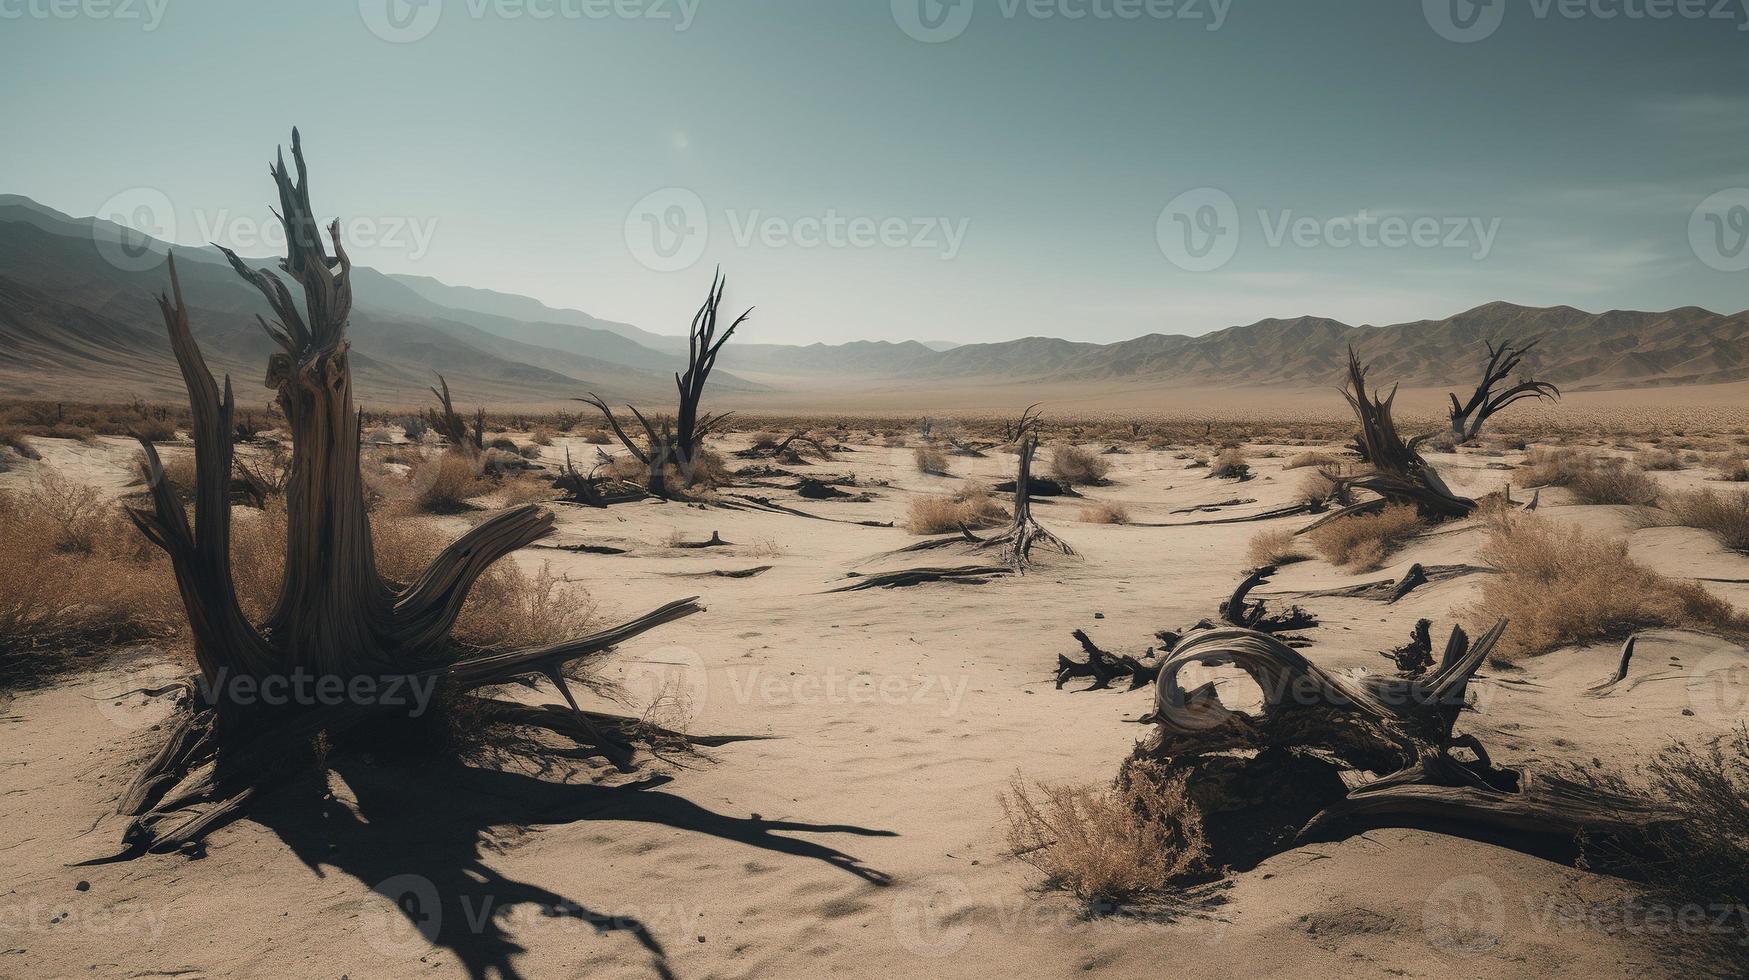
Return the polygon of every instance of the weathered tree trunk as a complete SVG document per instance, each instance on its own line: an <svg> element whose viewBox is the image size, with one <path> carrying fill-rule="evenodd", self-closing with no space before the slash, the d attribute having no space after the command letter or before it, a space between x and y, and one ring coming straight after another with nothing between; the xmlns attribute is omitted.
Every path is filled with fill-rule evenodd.
<svg viewBox="0 0 1749 980"><path fill-rule="evenodd" d="M532 650L480 652L454 646L448 636L474 582L494 561L552 532L552 513L532 506L509 510L486 520L452 544L410 585L385 582L377 572L360 468L360 422L353 400L345 327L352 303L350 268L335 221L328 229L335 253L327 255L311 209L299 136L293 131L294 181L281 159L269 170L278 186L288 253L280 268L305 290L301 310L277 274L249 268L230 250L224 252L235 270L265 295L278 320L261 324L279 345L266 372L290 427L293 446L286 496L288 530L283 583L277 603L259 629L242 614L230 566L230 502L235 407L229 378L220 392L193 338L173 258L170 265L171 293L157 299L190 398L196 465L193 527L150 442L141 440L151 509L129 511L140 531L169 554L188 618L200 676L189 683L165 744L123 796L118 810L135 817L126 832L127 854L171 849L191 843L240 811L264 784L313 757L309 741L324 732L332 738L365 721L406 716L415 706L381 692L425 683L463 692L529 674L546 675L575 710L561 673L563 666L665 622L701 611L693 599L681 600L625 625L582 639ZM323 689L343 691L338 700L309 698ZM271 700L264 693L275 684L288 696Z"/></svg>

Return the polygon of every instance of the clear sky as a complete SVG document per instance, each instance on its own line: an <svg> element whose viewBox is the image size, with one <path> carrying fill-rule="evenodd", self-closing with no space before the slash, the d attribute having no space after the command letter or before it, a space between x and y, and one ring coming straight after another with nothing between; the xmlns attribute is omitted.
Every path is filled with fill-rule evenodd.
<svg viewBox="0 0 1749 980"><path fill-rule="evenodd" d="M295 122L303 131L317 211L349 220L355 260L380 268L525 294L663 332L681 332L718 262L730 274L730 303L759 306L748 340L799 343L856 339L995 340L1039 334L1105 342L1151 332L1198 333L1267 316L1324 315L1358 323L1441 317L1490 300L1587 308L1749 308L1749 0L1145 0L249 0L0 0L0 187L71 213L139 215L178 241L250 245L272 196L264 165Z"/></svg>

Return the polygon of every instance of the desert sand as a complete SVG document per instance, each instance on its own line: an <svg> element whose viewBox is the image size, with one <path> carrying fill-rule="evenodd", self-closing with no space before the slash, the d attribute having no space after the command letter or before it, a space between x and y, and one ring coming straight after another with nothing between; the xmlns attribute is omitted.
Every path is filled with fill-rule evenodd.
<svg viewBox="0 0 1749 980"><path fill-rule="evenodd" d="M1036 500L1034 515L1080 553L992 583L828 593L869 557L918 540L907 531L652 501L600 510L558 504L558 544L611 545L624 556L526 548L512 560L583 583L610 618L696 593L708 611L635 638L600 662L634 713L660 697L659 718L697 733L766 736L646 765L631 777L583 763L519 758L419 778L365 755L338 762L325 799L281 793L213 836L201 860L172 855L75 868L116 850L115 800L169 706L142 693L182 669L146 648L6 703L0 803L0 976L924 976L1577 976L1690 976L1702 959L1699 940L1653 928L1617 929L1609 912L1634 906L1620 881L1486 842L1412 829L1378 829L1289 850L1153 915L1091 916L1008 852L998 795L1012 779L1107 783L1142 732L1150 692L1056 690L1050 672L1078 626L1108 650L1139 654L1157 630L1207 617L1243 573L1251 535L1304 520L1190 528L1143 528L1080 522L1086 502L1120 501L1137 522L1173 522L1172 510L1248 497L1222 515L1260 512L1291 500L1297 474L1280 469L1295 447L1247 446L1257 479L1234 485L1137 443L1086 500ZM1479 735L1505 764L1570 762L1628 768L1669 740L1715 737L1738 720L1728 681L1749 651L1699 633L1650 631L1620 692L1597 699L1583 693L1615 670L1615 648L1570 649L1481 672L1461 728ZM1321 620L1307 654L1323 667L1376 672L1419 617L1453 624L1479 587L1473 576L1424 587L1394 606L1343 597L1304 600ZM790 470L854 474L877 495L871 502L787 501L812 513L849 520L900 521L912 496L1012 477L1012 454L954 460L952 477L918 474L909 451L852 439L852 452ZM1630 536L1634 556L1672 575L1749 578L1749 563L1695 530L1639 527L1622 508L1573 505L1551 489L1541 507L1547 518ZM1471 561L1486 532L1470 521L1424 536L1376 572L1349 576L1318 560L1285 567L1268 591L1314 590L1398 575L1410 564ZM92 445L38 439L45 460L0 476L0 487L18 485L43 465L119 494L127 489L129 445L107 437ZM1478 494L1504 486L1514 460L1464 452L1431 457L1456 490ZM700 551L672 547L717 532L730 546ZM1712 584L1722 598L1749 605L1749 585ZM1698 485L1706 472L1658 473L1673 485ZM772 566L751 578L713 577L710 572ZM544 686L515 695L544 704L554 697Z"/></svg>

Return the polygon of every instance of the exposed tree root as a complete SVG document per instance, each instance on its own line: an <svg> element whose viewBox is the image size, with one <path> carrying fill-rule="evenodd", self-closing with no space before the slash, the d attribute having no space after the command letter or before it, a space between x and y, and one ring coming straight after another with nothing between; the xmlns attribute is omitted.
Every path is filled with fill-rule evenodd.
<svg viewBox="0 0 1749 980"><path fill-rule="evenodd" d="M1144 662L1126 655L1108 653L1097 646L1084 631L1077 629L1072 634L1087 655L1087 661L1077 662L1059 653L1055 682L1057 688L1061 689L1067 680L1079 677L1091 677L1093 682L1085 691L1108 689L1115 680L1129 678L1128 691L1154 683L1160 667L1159 661Z"/></svg>
<svg viewBox="0 0 1749 980"><path fill-rule="evenodd" d="M1004 565L983 565L936 568L913 568L866 575L850 573L855 580L849 584L827 590L827 594L882 588L908 587L931 582L946 581L968 584L985 584L993 578L1014 573L1014 568Z"/></svg>

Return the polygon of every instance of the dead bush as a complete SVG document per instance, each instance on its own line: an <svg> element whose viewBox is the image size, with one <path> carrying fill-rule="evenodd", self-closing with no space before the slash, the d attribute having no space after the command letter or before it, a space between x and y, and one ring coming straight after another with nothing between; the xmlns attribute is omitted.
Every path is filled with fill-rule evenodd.
<svg viewBox="0 0 1749 980"><path fill-rule="evenodd" d="M1346 517L1320 527L1305 536L1312 548L1333 564L1358 571L1376 569L1398 548L1421 532L1426 526L1413 505L1388 505L1381 513Z"/></svg>
<svg viewBox="0 0 1749 980"><path fill-rule="evenodd" d="M1209 477L1225 479L1246 480L1251 478L1250 466L1244 454L1239 449L1228 449L1219 454L1211 463Z"/></svg>
<svg viewBox="0 0 1749 980"><path fill-rule="evenodd" d="M1127 509L1121 504L1113 502L1097 502L1082 508L1079 515L1081 522L1101 524L1126 524L1130 521Z"/></svg>
<svg viewBox="0 0 1749 980"><path fill-rule="evenodd" d="M555 434L552 429L545 427L538 427L530 434L530 444L539 447L549 447L553 445L555 440Z"/></svg>
<svg viewBox="0 0 1749 980"><path fill-rule="evenodd" d="M1539 448L1530 451L1520 466L1522 482L1527 486L1567 486L1578 475L1596 467L1596 460L1594 454L1570 448Z"/></svg>
<svg viewBox="0 0 1749 980"><path fill-rule="evenodd" d="M1682 460L1675 452L1662 449L1647 449L1637 454L1635 462L1638 466L1647 471L1677 471L1683 468Z"/></svg>
<svg viewBox="0 0 1749 980"><path fill-rule="evenodd" d="M1111 465L1105 457L1073 445L1065 444L1054 448L1050 470L1055 478L1069 485L1099 485L1105 482Z"/></svg>
<svg viewBox="0 0 1749 980"><path fill-rule="evenodd" d="M1584 864L1626 872L1654 900L1674 907L1702 906L1739 909L1749 891L1749 732L1740 727L1701 749L1687 743L1675 743L1660 750L1644 768L1627 779L1598 776L1593 770L1584 770L1592 786L1657 802L1673 811L1677 819L1654 827L1632 843L1585 840Z"/></svg>
<svg viewBox="0 0 1749 980"><path fill-rule="evenodd" d="M948 462L945 454L933 446L929 445L916 447L913 454L916 468L919 472L929 475L942 476L947 475Z"/></svg>
<svg viewBox="0 0 1749 980"><path fill-rule="evenodd" d="M963 527L972 529L996 526L1010 519L1011 515L1005 507L987 497L975 497L963 500L953 495L929 495L912 498L904 526L914 534L937 534L957 531Z"/></svg>
<svg viewBox="0 0 1749 980"><path fill-rule="evenodd" d="M1159 894L1177 882L1207 873L1208 847L1200 812L1186 793L1183 776L1170 776L1154 763L1132 762L1127 766L1121 786L1107 789L1040 784L1030 787L1017 778L999 799L1008 823L1007 838L1011 853L1043 873L1051 886L1067 890L1086 902L1124 902Z"/></svg>
<svg viewBox="0 0 1749 980"><path fill-rule="evenodd" d="M1722 600L1709 593L1697 582L1672 580L1630 559L1625 540L1585 532L1579 528L1558 526L1527 514L1502 518L1481 554L1500 573L1482 577L1481 594L1467 617L1479 631L1505 616L1512 623L1496 653L1506 659L1537 654L1567 646L1620 639L1636 630L1657 627L1687 627L1731 633L1742 632L1749 624Z"/></svg>
<svg viewBox="0 0 1749 980"><path fill-rule="evenodd" d="M1660 494L1658 483L1643 470L1620 461L1612 460L1574 475L1567 485L1574 497L1582 503L1596 505L1625 505L1646 507L1657 504Z"/></svg>
<svg viewBox="0 0 1749 980"><path fill-rule="evenodd" d="M41 456L22 431L10 425L0 425L0 446L10 448L25 459L34 460L40 460Z"/></svg>
<svg viewBox="0 0 1749 980"><path fill-rule="evenodd" d="M1328 452L1316 451L1309 451L1289 457L1283 465L1283 470L1289 470L1309 467L1330 468L1338 467L1344 462L1342 458Z"/></svg>
<svg viewBox="0 0 1749 980"><path fill-rule="evenodd" d="M1749 491L1739 490L1725 493L1704 489L1699 491L1675 494L1666 498L1662 506L1672 524L1700 529L1711 533L1726 547L1736 551L1749 553Z"/></svg>
<svg viewBox="0 0 1749 980"><path fill-rule="evenodd" d="M485 479L479 463L462 452L450 450L428 458L413 467L409 477L416 489L414 501L418 508L428 513L449 514L470 509L468 501L489 491L490 483Z"/></svg>
<svg viewBox="0 0 1749 980"><path fill-rule="evenodd" d="M1304 548L1302 540L1291 531L1284 529L1272 531L1262 531L1253 536L1248 545L1248 559L1253 567L1279 566L1309 559L1310 555Z"/></svg>
<svg viewBox="0 0 1749 980"><path fill-rule="evenodd" d="M1295 503L1315 508L1320 508L1334 501L1339 504L1344 503L1341 484L1336 473L1331 470L1321 468L1317 471L1305 475L1301 480L1296 492Z"/></svg>

